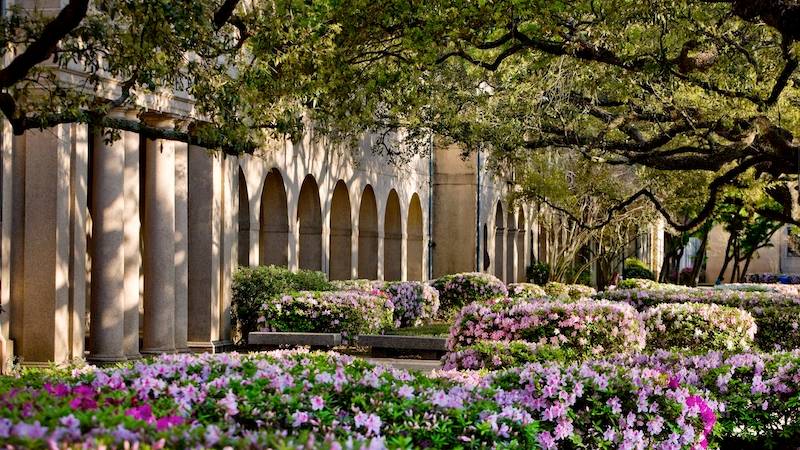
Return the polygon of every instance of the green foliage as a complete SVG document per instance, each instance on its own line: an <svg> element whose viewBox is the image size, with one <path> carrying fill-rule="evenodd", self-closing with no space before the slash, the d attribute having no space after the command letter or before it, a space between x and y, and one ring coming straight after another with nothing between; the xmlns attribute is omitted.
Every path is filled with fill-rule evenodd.
<svg viewBox="0 0 800 450"><path fill-rule="evenodd" d="M562 363L579 361L580 357L572 348L562 348L557 346L533 344L525 341L495 341L483 340L448 353L444 358L444 370L478 370L482 369L495 370L520 366L534 362L555 362Z"/></svg>
<svg viewBox="0 0 800 450"><path fill-rule="evenodd" d="M256 267L239 267L233 276L231 314L235 329L239 337L239 342L246 343L248 333L257 329L257 320L263 304L269 300L285 293L296 291L319 291L332 290L333 287L322 272L302 270L295 272L281 266L260 266Z"/></svg>
<svg viewBox="0 0 800 450"><path fill-rule="evenodd" d="M257 322L261 330L270 331L291 332L340 333L346 340L360 334L372 334L379 333L393 325L394 306L382 292L371 293L355 290L346 291L302 291L273 296L263 302L259 311Z"/></svg>
<svg viewBox="0 0 800 450"><path fill-rule="evenodd" d="M623 274L623 279L631 279L629 278L642 279L655 280L654 274L644 262L636 258L627 258L624 263Z"/></svg>
<svg viewBox="0 0 800 450"><path fill-rule="evenodd" d="M528 281L534 284L542 286L546 284L549 280L550 272L550 267L548 263L536 261L526 268L526 277Z"/></svg>
<svg viewBox="0 0 800 450"><path fill-rule="evenodd" d="M740 352L751 349L756 329L755 319L747 312L741 309L710 304L694 303L680 303L676 304L661 304L644 312L643 317L647 333L647 346L651 349L659 349L676 350L693 353L705 353L709 351Z"/></svg>
<svg viewBox="0 0 800 450"><path fill-rule="evenodd" d="M504 283L495 276L484 273L475 272L473 273L461 273L446 275L435 280L430 284L439 292L440 310L444 316L453 315L466 304L505 297L509 293Z"/></svg>

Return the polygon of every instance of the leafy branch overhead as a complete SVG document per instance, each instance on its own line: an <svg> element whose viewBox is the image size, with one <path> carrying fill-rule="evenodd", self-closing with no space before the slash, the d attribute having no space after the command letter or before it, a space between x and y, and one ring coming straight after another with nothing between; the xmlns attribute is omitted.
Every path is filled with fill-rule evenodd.
<svg viewBox="0 0 800 450"><path fill-rule="evenodd" d="M11 9L0 24L0 51L8 62L0 71L0 108L18 133L59 123L83 122L187 141L233 153L253 151L269 138L299 138L312 123L316 134L337 141L352 141L365 131L381 131L376 149L396 158L426 150L430 132L469 151L487 150L498 168L513 166L530 155L565 150L600 165L646 167L653 175L608 206L611 214L593 227L612 221L624 207L650 201L676 230L694 229L711 216L725 188L752 181L763 187L781 208L761 211L772 219L800 223L800 204L796 187L800 145L793 132L800 127L800 93L797 82L800 5L796 0L545 0L416 1L380 0L239 2L234 0L202 0L190 2L77 1L70 1L57 15ZM124 119L111 123L107 114L112 107L136 105L140 110L157 109L158 96L172 92L191 99L192 123L168 130ZM675 200L670 188L688 182L705 193L688 201ZM386 137L403 129L403 146Z"/></svg>

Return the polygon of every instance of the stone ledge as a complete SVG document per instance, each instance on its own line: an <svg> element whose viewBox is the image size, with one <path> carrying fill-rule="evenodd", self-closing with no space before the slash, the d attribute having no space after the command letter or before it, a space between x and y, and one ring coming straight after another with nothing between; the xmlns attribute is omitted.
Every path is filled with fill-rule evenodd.
<svg viewBox="0 0 800 450"><path fill-rule="evenodd" d="M291 332L250 332L248 336L248 345L278 346L285 345L306 346L331 347L341 345L342 341L341 334L337 333L313 333Z"/></svg>
<svg viewBox="0 0 800 450"><path fill-rule="evenodd" d="M358 335L357 340L359 345L375 348L398 350L423 350L439 352L444 352L447 350L446 346L447 338L429 337L390 335Z"/></svg>

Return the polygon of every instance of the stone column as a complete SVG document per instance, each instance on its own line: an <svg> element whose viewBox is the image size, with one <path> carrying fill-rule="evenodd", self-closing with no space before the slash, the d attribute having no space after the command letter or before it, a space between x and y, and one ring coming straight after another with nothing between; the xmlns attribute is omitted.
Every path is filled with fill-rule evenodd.
<svg viewBox="0 0 800 450"><path fill-rule="evenodd" d="M107 137L102 130L95 130L94 134L92 203L93 207L93 221L91 245L92 258L91 295L91 331L90 360L100 362L112 362L125 360L124 337L124 262L124 190L125 144L124 139L118 139L112 142L106 142Z"/></svg>
<svg viewBox="0 0 800 450"><path fill-rule="evenodd" d="M70 242L70 166L71 138L69 125L60 125L49 129L26 132L25 172L31 176L25 177L24 238L24 308L22 312L22 345L19 352L24 364L31 365L66 362L70 357L69 276Z"/></svg>
<svg viewBox="0 0 800 450"><path fill-rule="evenodd" d="M220 316L221 272L224 213L223 168L221 157L210 155L206 149L190 145L188 153L188 297L188 313L191 318L188 329L188 345L191 351L216 351L220 344Z"/></svg>
<svg viewBox="0 0 800 450"><path fill-rule="evenodd" d="M231 302L232 294L231 290L233 273L236 269L238 239L238 205L237 201L238 185L238 158L227 156L222 160L223 200L223 220L222 227L223 239L221 243L220 280L219 294L220 300L218 313L220 322L219 335L223 346L231 343Z"/></svg>
<svg viewBox="0 0 800 450"><path fill-rule="evenodd" d="M124 204L123 223L124 237L123 241L124 253L124 292L123 296L124 320L124 344L126 359L140 359L139 346L139 324L141 299L141 274L142 258L140 244L141 221L140 216L140 137L137 133L121 131L121 139L124 143L125 151L124 179L123 186ZM125 116L128 120L136 120L136 112L130 109Z"/></svg>
<svg viewBox="0 0 800 450"><path fill-rule="evenodd" d="M89 232L88 202L89 130L88 124L72 124L71 128L70 175L70 239L69 282L70 348L70 358L84 358L85 349L87 294L87 279L89 275L87 271L87 236Z"/></svg>
<svg viewBox="0 0 800 450"><path fill-rule="evenodd" d="M0 180L2 184L0 202L0 217L2 221L0 225L1 234L0 243L0 308L4 310L0 315L0 334L4 339L4 346L0 350L3 354L3 359L0 359L0 369L1 371L10 353L7 349L11 334L10 330L12 309L11 300L11 252L12 236L17 237L12 233L13 211L12 207L13 197L13 146L14 138L10 123L3 119L0 123L0 169L2 173Z"/></svg>
<svg viewBox="0 0 800 450"><path fill-rule="evenodd" d="M407 219L405 220L406 226L403 227L403 231L401 232L400 265L400 281L408 281L408 232Z"/></svg>
<svg viewBox="0 0 800 450"><path fill-rule="evenodd" d="M352 224L351 235L351 261L350 265L351 271L350 270L351 275L350 278L354 279L358 278L359 256L359 248L358 244L359 240L359 236L358 223L356 219ZM351 217L358 218L357 214L352 214Z"/></svg>
<svg viewBox="0 0 800 450"><path fill-rule="evenodd" d="M175 351L175 165L174 142L162 139L156 140L147 139L146 144L144 217L143 223L144 231L144 299L143 354L171 353ZM159 127L171 127L171 120L154 120L153 125Z"/></svg>
<svg viewBox="0 0 800 450"><path fill-rule="evenodd" d="M380 219L378 224L377 239L377 273L376 280L385 280L385 269L384 265L385 249L385 238L384 221Z"/></svg>
<svg viewBox="0 0 800 450"><path fill-rule="evenodd" d="M3 246L7 242L9 258L3 257L3 277L0 283L3 294L9 296L9 311L7 311L10 320L9 335L17 349L22 348L24 337L23 329L24 309L24 269L25 214L26 147L26 136L13 136L10 150L11 154L6 154L7 146L3 146L3 187Z"/></svg>
<svg viewBox="0 0 800 450"><path fill-rule="evenodd" d="M175 281L175 345L177 352L188 352L187 338L188 316L188 188L188 162L187 158L188 144L180 142L174 142L175 158Z"/></svg>

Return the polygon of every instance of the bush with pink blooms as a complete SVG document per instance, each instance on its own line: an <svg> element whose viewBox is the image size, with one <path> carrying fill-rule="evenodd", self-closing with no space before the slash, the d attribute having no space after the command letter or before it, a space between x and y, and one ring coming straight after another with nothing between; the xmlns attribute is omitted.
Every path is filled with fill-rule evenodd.
<svg viewBox="0 0 800 450"><path fill-rule="evenodd" d="M461 273L443 276L435 280L430 284L439 292L440 300L440 310L447 314L452 314L465 305L474 302L506 297L508 292L504 283L493 275L477 272Z"/></svg>
<svg viewBox="0 0 800 450"><path fill-rule="evenodd" d="M300 332L339 332L345 337L351 337L360 334L378 333L393 325L394 305L383 292L376 289L370 293L357 290L312 292L306 291L286 294L268 299L262 304L257 321L260 331Z"/></svg>
<svg viewBox="0 0 800 450"><path fill-rule="evenodd" d="M547 297L547 293L545 292L544 288L538 285L530 283L512 283L507 285L508 297L512 298L525 300L530 299L541 299Z"/></svg>
<svg viewBox="0 0 800 450"><path fill-rule="evenodd" d="M529 302L486 305L475 302L463 308L457 316L448 340L448 350L454 351L482 340L506 341L521 340L537 344L547 344L564 349L578 357L585 357L641 350L645 343L644 325L635 309L619 302L582 300L574 302Z"/></svg>
<svg viewBox="0 0 800 450"><path fill-rule="evenodd" d="M21 378L0 378L0 439L6 448L60 448L71 445L86 448L363 448L392 448L481 449L490 447L511 448L571 448L578 444L585 448L703 448L711 437L717 403L687 385L674 386L663 372L602 362L564 366L536 364L484 375L446 372L430 375L371 365L365 361L331 353L283 352L242 355L236 354L170 355L113 368L100 369L89 367L69 375L45 371L29 372Z"/></svg>
<svg viewBox="0 0 800 450"><path fill-rule="evenodd" d="M717 417L716 442L721 449L779 449L800 448L800 351L772 353L756 353L724 354L718 351L700 355L689 355L673 352L657 351L652 354L624 355L608 360L613 364L620 364L633 369L658 371L670 377L672 386L684 386L699 389L706 398L714 399L716 404L715 413Z"/></svg>
<svg viewBox="0 0 800 450"><path fill-rule="evenodd" d="M750 313L755 320L757 327L755 342L759 348L766 351L800 348L800 295L786 291L763 291L728 289L700 288L660 284L648 289L633 288L608 290L597 294L595 298L627 303L642 311L654 306L667 303L687 303L714 304L742 309Z"/></svg>
<svg viewBox="0 0 800 450"><path fill-rule="evenodd" d="M675 304L662 304L646 310L643 314L643 318L647 332L647 347L652 348L671 349L699 353L715 350L732 352L748 350L752 347L756 330L755 320L748 312L741 309L711 304L689 303L679 303Z"/></svg>
<svg viewBox="0 0 800 450"><path fill-rule="evenodd" d="M496 370L521 366L528 363L537 362L565 362L574 360L568 351L556 346L536 344L524 341L479 341L471 345L447 353L443 358L443 370L479 370L483 369Z"/></svg>
<svg viewBox="0 0 800 450"><path fill-rule="evenodd" d="M394 306L394 327L405 327L420 326L433 320L438 314L440 303L438 291L427 283L412 281L386 282L382 284L382 289Z"/></svg>

